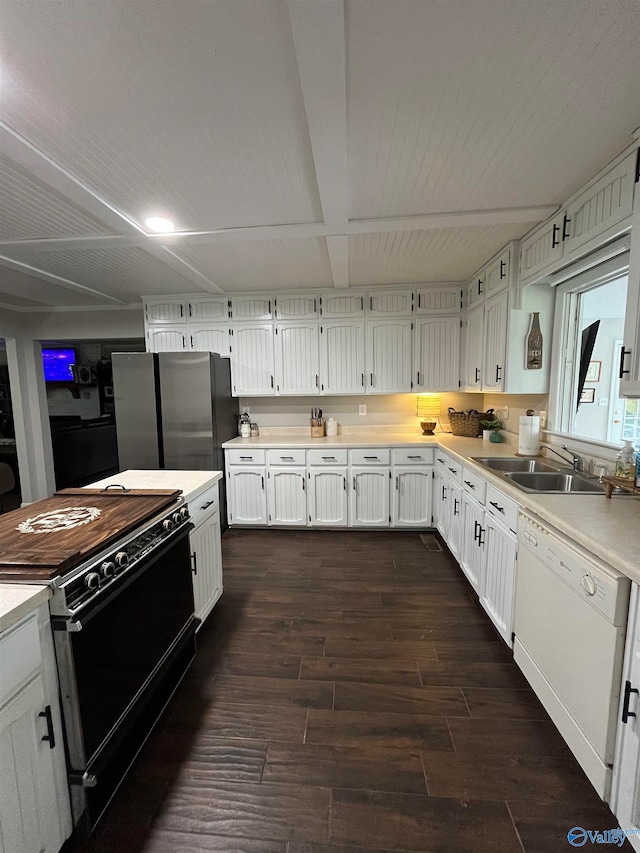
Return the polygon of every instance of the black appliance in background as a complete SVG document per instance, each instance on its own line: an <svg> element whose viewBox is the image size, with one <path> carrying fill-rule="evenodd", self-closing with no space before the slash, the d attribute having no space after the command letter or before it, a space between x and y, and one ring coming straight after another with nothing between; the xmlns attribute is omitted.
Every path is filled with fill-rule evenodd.
<svg viewBox="0 0 640 853"><path fill-rule="evenodd" d="M112 353L113 386L119 469L225 470L223 443L237 436L238 399L231 396L230 360L208 352L171 353ZM226 481L224 476L219 483L221 525L223 530L227 528Z"/></svg>
<svg viewBox="0 0 640 853"><path fill-rule="evenodd" d="M595 344L601 320L597 320L582 331L577 393L576 406L576 412L578 411L589 365Z"/></svg>

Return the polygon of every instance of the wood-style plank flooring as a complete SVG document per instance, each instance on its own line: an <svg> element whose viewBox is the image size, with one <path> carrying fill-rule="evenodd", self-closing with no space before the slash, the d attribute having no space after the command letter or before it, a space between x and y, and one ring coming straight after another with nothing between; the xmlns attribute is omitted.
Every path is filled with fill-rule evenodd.
<svg viewBox="0 0 640 853"><path fill-rule="evenodd" d="M221 851L225 853L383 853L388 850L427 853L549 853L571 850L566 834L573 826L604 830L618 825L606 805L602 804L512 659L449 553L428 551L418 534L389 532L229 531L223 539L225 594L198 636L198 657L92 838L77 848L84 853L172 853L179 851Z"/></svg>

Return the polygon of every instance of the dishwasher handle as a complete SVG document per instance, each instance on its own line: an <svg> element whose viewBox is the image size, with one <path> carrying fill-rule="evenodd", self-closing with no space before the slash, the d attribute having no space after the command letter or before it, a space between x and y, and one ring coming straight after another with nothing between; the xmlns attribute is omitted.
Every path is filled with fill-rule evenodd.
<svg viewBox="0 0 640 853"><path fill-rule="evenodd" d="M632 688L630 680L626 680L625 683L623 705L621 718L622 722L626 724L628 721L629 717L637 717L636 713L629 711L629 706L631 694L640 694L640 690Z"/></svg>

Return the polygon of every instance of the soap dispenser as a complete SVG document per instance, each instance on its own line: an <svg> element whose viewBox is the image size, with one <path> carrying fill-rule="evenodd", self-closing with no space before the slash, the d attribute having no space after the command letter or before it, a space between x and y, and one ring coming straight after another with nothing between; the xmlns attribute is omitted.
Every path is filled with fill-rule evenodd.
<svg viewBox="0 0 640 853"><path fill-rule="evenodd" d="M621 451L616 455L615 476L620 478L633 480L635 476L636 461L634 449L630 440L624 440L624 445Z"/></svg>

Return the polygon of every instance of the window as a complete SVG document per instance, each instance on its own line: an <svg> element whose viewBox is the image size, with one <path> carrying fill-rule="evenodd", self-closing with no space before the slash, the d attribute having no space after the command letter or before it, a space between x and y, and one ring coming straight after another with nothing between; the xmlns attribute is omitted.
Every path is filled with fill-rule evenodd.
<svg viewBox="0 0 640 853"><path fill-rule="evenodd" d="M602 443L622 444L623 436L640 445L640 409L637 401L621 399L619 389L619 368L624 328L628 274L628 253L622 253L606 262L566 279L558 288L555 317L556 331L554 342L555 387L552 391L553 424L558 431L566 435Z"/></svg>

